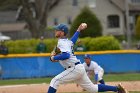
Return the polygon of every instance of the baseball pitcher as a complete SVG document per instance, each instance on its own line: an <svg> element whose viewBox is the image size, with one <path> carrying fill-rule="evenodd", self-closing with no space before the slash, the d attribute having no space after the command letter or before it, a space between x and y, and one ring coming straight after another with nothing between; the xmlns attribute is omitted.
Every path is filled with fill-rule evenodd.
<svg viewBox="0 0 140 93"><path fill-rule="evenodd" d="M114 92L120 91L120 93L125 93L125 91L123 87L121 85L117 86L110 86L102 84L93 84L90 79L89 79L87 75L84 67L83 64L82 65L80 61L73 53L73 47L77 40L81 31L85 30L87 28L87 24L85 23L81 23L77 30L70 40L65 36L68 34L68 29L67 25L64 24L60 24L55 27L55 37L58 38L57 49L58 51L59 49L59 53L53 52L51 53L50 60L53 62L59 62L65 69L64 71L56 76L51 80L49 90L48 88L48 93L56 93L57 90L59 85L62 84L70 82L74 82L78 84L83 88L91 93L99 92L110 91L116 91Z"/></svg>

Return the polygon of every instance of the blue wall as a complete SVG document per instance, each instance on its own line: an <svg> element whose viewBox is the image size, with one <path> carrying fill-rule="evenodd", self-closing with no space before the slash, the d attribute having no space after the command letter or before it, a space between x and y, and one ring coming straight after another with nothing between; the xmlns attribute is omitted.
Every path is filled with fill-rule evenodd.
<svg viewBox="0 0 140 93"><path fill-rule="evenodd" d="M3 73L2 77L5 78L25 78L40 77L49 76L53 76L59 73L64 70L60 64L58 63L54 63L50 62L49 57L28 57L30 58L26 57L28 58L4 58L0 59L0 63L3 69Z"/></svg>
<svg viewBox="0 0 140 93"><path fill-rule="evenodd" d="M37 57L22 57L4 58L0 58L0 65L1 65L3 69L3 73L2 77L6 79L9 78L24 78L41 77L52 76L56 75L60 73L64 70L62 66L58 63L53 63L50 61L48 56L44 57L40 57L41 56ZM138 53L120 53L116 54L92 54L92 60L96 61L97 63L103 67L106 73L110 73L131 72L140 72L140 54ZM82 62L82 63L84 62L83 55L77 55L77 59L78 57Z"/></svg>
<svg viewBox="0 0 140 93"><path fill-rule="evenodd" d="M140 54L101 54L99 55L92 55L92 60L96 61L101 67L103 67L106 73L114 73L129 72L140 72ZM83 63L84 60L82 55L77 57L80 58Z"/></svg>

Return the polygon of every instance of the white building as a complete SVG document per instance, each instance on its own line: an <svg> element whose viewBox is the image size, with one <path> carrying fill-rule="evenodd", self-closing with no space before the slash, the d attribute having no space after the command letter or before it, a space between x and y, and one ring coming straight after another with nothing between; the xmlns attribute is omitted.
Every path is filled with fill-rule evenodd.
<svg viewBox="0 0 140 93"><path fill-rule="evenodd" d="M74 20L75 17L79 14L81 9L85 6L89 6L91 10L95 13L99 20L100 20L103 27L103 35L111 35L109 34L117 35L121 35L125 34L125 23L126 25L125 18L125 0L60 0L60 1L49 13L48 21L48 25L50 26L61 23L68 23L69 25L69 22ZM140 0L129 0L129 4L131 20L130 21L132 25L132 29L133 28L135 23L136 17L136 15L139 15L140 11Z"/></svg>

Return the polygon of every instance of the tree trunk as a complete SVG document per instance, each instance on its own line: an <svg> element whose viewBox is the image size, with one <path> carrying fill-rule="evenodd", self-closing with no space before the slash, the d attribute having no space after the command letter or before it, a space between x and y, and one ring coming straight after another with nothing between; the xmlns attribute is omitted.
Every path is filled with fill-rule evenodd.
<svg viewBox="0 0 140 93"><path fill-rule="evenodd" d="M29 27L31 28L29 28L32 36L34 38L39 38L41 34L40 35L40 31L39 24L35 21L36 22L32 23L34 25Z"/></svg>
<svg viewBox="0 0 140 93"><path fill-rule="evenodd" d="M29 29L31 33L33 38L40 38L40 36L44 35L44 31L46 27L47 23L47 15L49 10L52 5L53 7L55 3L59 1L60 0L35 0L35 2L29 2L29 0L20 0L23 7L24 17L25 15L25 20L27 23Z"/></svg>

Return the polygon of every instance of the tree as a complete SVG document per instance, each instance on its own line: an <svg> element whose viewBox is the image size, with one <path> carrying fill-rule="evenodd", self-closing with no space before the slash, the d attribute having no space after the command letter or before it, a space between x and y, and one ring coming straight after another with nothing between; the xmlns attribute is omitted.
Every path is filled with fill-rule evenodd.
<svg viewBox="0 0 140 93"><path fill-rule="evenodd" d="M72 36L75 31L78 25L79 27L79 24L85 22L83 23L87 23L88 27L86 30L81 32L83 34L80 34L80 37L95 37L103 35L102 34L102 27L100 22L94 13L92 13L92 12L88 7L84 7L81 11L81 13L77 16L73 22L71 27L70 30L70 35Z"/></svg>
<svg viewBox="0 0 140 93"><path fill-rule="evenodd" d="M136 23L135 34L136 38L139 39L140 39L140 16L139 16Z"/></svg>
<svg viewBox="0 0 140 93"><path fill-rule="evenodd" d="M42 35L43 35L46 25L47 27L46 21L47 23L47 18L49 10L55 6L60 0L0 0L1 1L0 6L0 11L13 10L17 10L18 7L18 11L17 14L19 14L15 17L17 17L17 20L20 15L21 15L24 21L25 20L27 24L27 28L28 27L30 32L31 32L33 38L38 38Z"/></svg>
<svg viewBox="0 0 140 93"><path fill-rule="evenodd" d="M57 3L60 1L58 0L20 0L20 3L23 10L24 18L31 33L33 38L38 38L42 35L43 35L45 28L47 24L47 18L49 10Z"/></svg>

